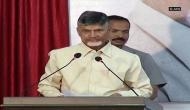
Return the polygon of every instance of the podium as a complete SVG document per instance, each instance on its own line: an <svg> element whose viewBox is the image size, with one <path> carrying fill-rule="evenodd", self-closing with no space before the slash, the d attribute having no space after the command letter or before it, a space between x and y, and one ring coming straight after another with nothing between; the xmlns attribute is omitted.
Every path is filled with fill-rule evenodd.
<svg viewBox="0 0 190 110"><path fill-rule="evenodd" d="M2 106L3 110L144 110L145 106L144 98L142 97L4 97Z"/></svg>

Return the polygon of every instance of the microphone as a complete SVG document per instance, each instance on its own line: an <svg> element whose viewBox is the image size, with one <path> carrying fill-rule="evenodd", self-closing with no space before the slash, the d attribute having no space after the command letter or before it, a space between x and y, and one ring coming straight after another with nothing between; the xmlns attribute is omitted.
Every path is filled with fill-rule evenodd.
<svg viewBox="0 0 190 110"><path fill-rule="evenodd" d="M132 87L131 87L117 75L108 67L107 66L103 61L101 57L97 56L96 58L95 56L95 60L98 62L104 63L102 64L112 73L121 81L131 90L137 95L135 96L139 96Z"/></svg>
<svg viewBox="0 0 190 110"><path fill-rule="evenodd" d="M35 83L30 86L31 89L34 85L36 85L49 77L62 69L66 67L73 61L76 59L81 57L81 53L75 53L73 58L64 66L55 71L44 78L40 80L40 81ZM26 91L26 94L29 89L25 89L22 94L24 94Z"/></svg>
<svg viewBox="0 0 190 110"><path fill-rule="evenodd" d="M81 53L75 53L74 56L75 60L77 58L79 58L81 57Z"/></svg>
<svg viewBox="0 0 190 110"><path fill-rule="evenodd" d="M73 61L76 59L81 57L81 53L75 53L74 56L70 61L71 62L69 62L64 66L52 73L39 81L39 83L49 77L62 69L66 67Z"/></svg>

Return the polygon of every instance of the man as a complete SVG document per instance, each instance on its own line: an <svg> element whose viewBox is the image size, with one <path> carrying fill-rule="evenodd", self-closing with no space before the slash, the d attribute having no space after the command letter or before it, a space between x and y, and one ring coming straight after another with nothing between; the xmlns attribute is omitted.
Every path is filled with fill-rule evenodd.
<svg viewBox="0 0 190 110"><path fill-rule="evenodd" d="M146 75L141 67L139 57L133 54L124 51L114 46L109 42L107 34L108 30L108 19L106 14L100 12L92 11L86 11L82 13L78 20L77 27L77 31L82 41L80 44L73 46L60 49L54 50L50 52L50 58L46 66L45 71L39 83L38 90L42 95L50 97L55 96L136 96L135 92L140 96L146 97L150 97L152 93L152 88L150 84L149 79ZM115 73L118 77L117 77L105 67L103 63L95 60L97 56L101 57L103 62ZM80 53L82 57L75 59L68 65L66 64L72 60L74 53L76 56L76 53ZM66 67L55 73L54 72L64 66L67 65ZM128 87L118 78L121 78L129 87Z"/></svg>
<svg viewBox="0 0 190 110"><path fill-rule="evenodd" d="M128 40L129 36L130 23L128 19L121 16L113 15L108 17L109 21L109 36L111 40L111 43L116 46L124 50L138 55L140 58L142 66L147 75L150 79L151 84L153 88L153 93L151 97L151 99L155 99L157 96L158 88L159 88L163 87L166 83L157 65L151 56L147 53L141 52L143 51L136 50L127 46L125 46L125 44Z"/></svg>

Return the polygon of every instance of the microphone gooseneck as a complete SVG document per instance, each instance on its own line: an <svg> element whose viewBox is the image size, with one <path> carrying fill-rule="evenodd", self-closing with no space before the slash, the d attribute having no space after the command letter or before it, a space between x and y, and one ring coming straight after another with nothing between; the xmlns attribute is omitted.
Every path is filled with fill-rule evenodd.
<svg viewBox="0 0 190 110"><path fill-rule="evenodd" d="M132 87L131 87L117 75L108 67L107 66L103 61L101 57L97 56L96 58L95 56L95 60L98 62L104 63L102 64L112 73L121 81L131 90L137 95L135 96L139 96Z"/></svg>
<svg viewBox="0 0 190 110"><path fill-rule="evenodd" d="M42 79L38 82L35 83L31 85L29 89L25 89L22 94L24 94L26 92L27 94L27 91L35 85L41 82L54 74L62 69L66 67L73 61L77 58L80 58L82 54L80 53L75 53L73 58L64 66L55 71Z"/></svg>
<svg viewBox="0 0 190 110"><path fill-rule="evenodd" d="M54 72L44 78L39 81L40 82L44 80L55 73L59 71L67 66L74 60L76 59L74 58L80 58L81 57L81 53L75 53L73 58L64 66L60 68Z"/></svg>

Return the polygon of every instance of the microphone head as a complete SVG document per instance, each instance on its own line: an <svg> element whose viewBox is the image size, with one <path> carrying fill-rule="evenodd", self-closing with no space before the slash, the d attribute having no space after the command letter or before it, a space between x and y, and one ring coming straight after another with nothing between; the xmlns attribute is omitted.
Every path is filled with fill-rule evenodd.
<svg viewBox="0 0 190 110"><path fill-rule="evenodd" d="M102 61L102 58L98 56L94 58L96 59L95 60L99 62Z"/></svg>
<svg viewBox="0 0 190 110"><path fill-rule="evenodd" d="M75 53L74 56L74 58L80 58L81 57L81 53Z"/></svg>

